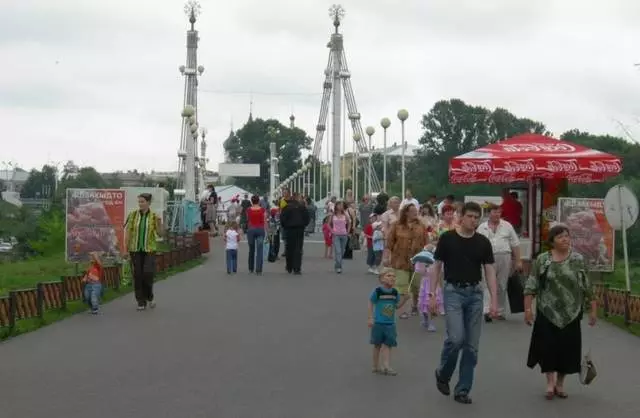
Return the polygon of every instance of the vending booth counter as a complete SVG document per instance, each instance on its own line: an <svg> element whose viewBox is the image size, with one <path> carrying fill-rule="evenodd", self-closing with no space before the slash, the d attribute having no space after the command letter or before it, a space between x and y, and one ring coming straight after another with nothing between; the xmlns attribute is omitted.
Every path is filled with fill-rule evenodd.
<svg viewBox="0 0 640 418"><path fill-rule="evenodd" d="M613 155L579 145L538 134L523 134L495 143L480 148L451 159L449 166L449 179L451 184L463 184L482 183L503 184L511 191L516 191L523 208L523 221L521 231L521 252L523 260L529 262L539 253L547 248L546 239L549 226L556 221L557 203L558 198L566 195L568 182L581 184L601 182L622 172L622 160Z"/></svg>

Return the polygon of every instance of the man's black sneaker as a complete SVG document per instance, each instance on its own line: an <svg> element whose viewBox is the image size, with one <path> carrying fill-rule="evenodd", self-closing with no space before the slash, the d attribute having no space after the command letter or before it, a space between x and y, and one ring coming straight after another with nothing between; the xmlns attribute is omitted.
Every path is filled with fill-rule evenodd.
<svg viewBox="0 0 640 418"><path fill-rule="evenodd" d="M442 380L439 375L438 370L436 370L435 373L436 382L436 386L440 393L441 393L446 396L450 396L450 387L448 382Z"/></svg>
<svg viewBox="0 0 640 418"><path fill-rule="evenodd" d="M454 400L459 403L466 404L470 404L472 403L472 399L469 397L467 393L461 392L463 393L461 393L454 395Z"/></svg>
<svg viewBox="0 0 640 418"><path fill-rule="evenodd" d="M490 323L494 321L493 320L489 314L485 314L484 317L484 319L486 323Z"/></svg>

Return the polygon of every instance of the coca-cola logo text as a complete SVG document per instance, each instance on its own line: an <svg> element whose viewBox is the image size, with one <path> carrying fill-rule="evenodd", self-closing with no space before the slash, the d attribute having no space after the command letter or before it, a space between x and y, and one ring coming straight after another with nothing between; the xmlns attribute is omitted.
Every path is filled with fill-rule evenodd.
<svg viewBox="0 0 640 418"><path fill-rule="evenodd" d="M549 160L546 162L546 166L543 170L552 172L557 173L574 173L578 171L579 167L577 162L574 158L569 160Z"/></svg>
<svg viewBox="0 0 640 418"><path fill-rule="evenodd" d="M453 183L472 183L480 181L476 174L472 173L451 173L450 176L450 182Z"/></svg>
<svg viewBox="0 0 640 418"><path fill-rule="evenodd" d="M525 160L511 160L505 161L503 166L503 170L508 172L525 173L530 173L534 172L536 168L533 159L527 159Z"/></svg>
<svg viewBox="0 0 640 418"><path fill-rule="evenodd" d="M461 171L467 173L489 173L493 171L492 163L488 160L479 160L477 161L461 161L459 169L455 169L455 171Z"/></svg>
<svg viewBox="0 0 640 418"><path fill-rule="evenodd" d="M589 173L582 173L584 174L572 175L568 176L568 180L573 183L578 184L585 184L592 183L597 181L598 180L594 179L593 175Z"/></svg>
<svg viewBox="0 0 640 418"><path fill-rule="evenodd" d="M606 160L604 161L593 161L589 162L588 170L595 173L620 173L622 170L621 162L618 160Z"/></svg>
<svg viewBox="0 0 640 418"><path fill-rule="evenodd" d="M544 153L555 153L553 152L568 153L574 152L577 150L571 145L566 143L558 142L558 144L548 143L550 144L545 143L517 144L498 144L502 147L505 152L521 152Z"/></svg>
<svg viewBox="0 0 640 418"><path fill-rule="evenodd" d="M497 173L493 172L488 178L486 182L495 184L498 183L510 183L526 179L525 178L521 178L513 173Z"/></svg>

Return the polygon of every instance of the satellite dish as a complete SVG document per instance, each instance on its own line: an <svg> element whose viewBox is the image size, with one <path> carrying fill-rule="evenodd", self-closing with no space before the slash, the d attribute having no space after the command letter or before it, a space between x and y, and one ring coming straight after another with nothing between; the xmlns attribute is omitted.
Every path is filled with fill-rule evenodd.
<svg viewBox="0 0 640 418"><path fill-rule="evenodd" d="M615 185L607 192L604 203L605 216L611 227L617 230L627 229L633 225L638 219L639 206L637 198L633 192L628 187L621 185Z"/></svg>

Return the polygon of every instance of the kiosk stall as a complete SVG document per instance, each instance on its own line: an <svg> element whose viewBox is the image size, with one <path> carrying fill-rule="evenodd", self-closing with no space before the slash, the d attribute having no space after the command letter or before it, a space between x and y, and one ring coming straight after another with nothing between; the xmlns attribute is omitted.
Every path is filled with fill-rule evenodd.
<svg viewBox="0 0 640 418"><path fill-rule="evenodd" d="M523 208L523 219L521 235L521 253L524 261L531 261L543 248L549 225L555 219L557 199L566 193L568 182L581 184L601 182L620 173L622 169L621 159L613 155L579 145L538 134L523 134L495 143L480 148L451 159L449 166L449 179L451 184L463 184L480 183L503 184L510 191L516 191Z"/></svg>

